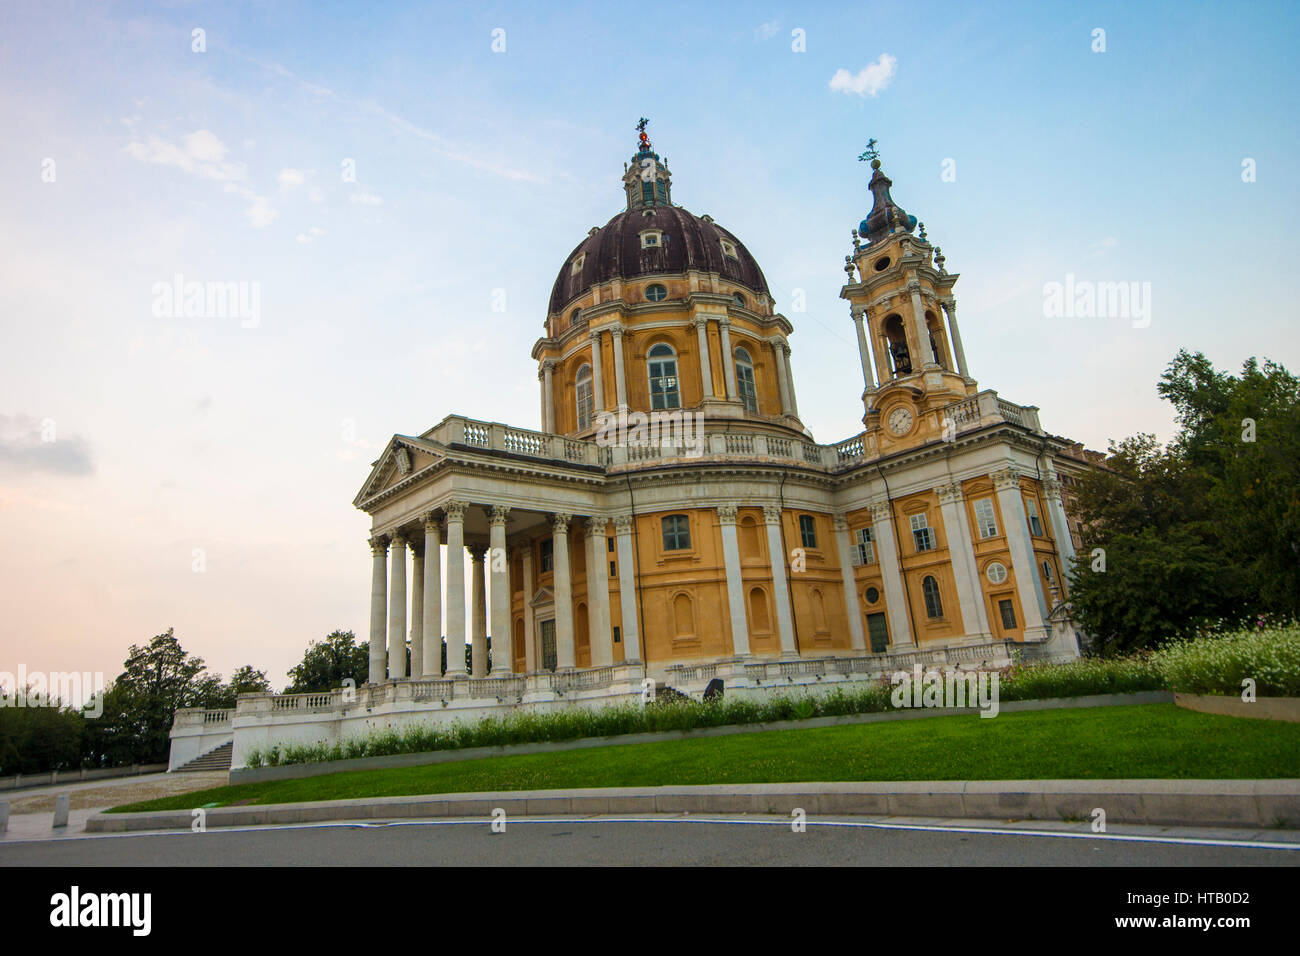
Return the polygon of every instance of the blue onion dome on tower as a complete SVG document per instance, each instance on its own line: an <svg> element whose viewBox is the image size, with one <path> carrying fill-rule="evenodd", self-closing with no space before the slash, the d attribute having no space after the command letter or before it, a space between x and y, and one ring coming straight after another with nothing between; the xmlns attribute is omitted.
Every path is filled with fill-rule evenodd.
<svg viewBox="0 0 1300 956"><path fill-rule="evenodd" d="M864 161L869 159L873 173L869 186L873 199L873 206L867 217L859 225L857 234L871 242L877 242L898 231L913 232L917 225L917 218L910 215L892 199L890 192L892 182L881 170L881 165L875 145L876 141L871 139L866 150L859 158Z"/></svg>

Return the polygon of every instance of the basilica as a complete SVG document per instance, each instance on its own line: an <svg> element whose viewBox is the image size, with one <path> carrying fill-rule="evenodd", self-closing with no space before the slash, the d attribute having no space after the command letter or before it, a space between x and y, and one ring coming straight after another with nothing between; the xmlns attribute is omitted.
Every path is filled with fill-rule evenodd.
<svg viewBox="0 0 1300 956"><path fill-rule="evenodd" d="M471 717L517 707L546 708L633 699L662 686L698 696L708 684L741 694L866 680L917 664L997 667L1017 657L1063 660L1079 655L1066 589L1079 531L1069 509L1070 485L1092 462L1079 446L1044 429L1036 406L1016 404L979 385L967 363L957 319L956 280L916 219L895 201L873 143L869 146L871 209L853 232L840 292L855 333L863 381L852 400L861 401L862 431L827 445L814 440L801 421L790 341L796 329L778 310L762 270L740 238L716 221L674 203L672 173L651 143L643 120L632 160L623 166L623 209L582 238L561 262L532 355L538 367L540 429L449 416L420 434L392 436L353 502L372 519L369 683L324 694L241 698L224 731L234 731L235 756L269 741L335 739L346 732L428 715ZM210 726L179 752L198 756L219 731Z"/></svg>

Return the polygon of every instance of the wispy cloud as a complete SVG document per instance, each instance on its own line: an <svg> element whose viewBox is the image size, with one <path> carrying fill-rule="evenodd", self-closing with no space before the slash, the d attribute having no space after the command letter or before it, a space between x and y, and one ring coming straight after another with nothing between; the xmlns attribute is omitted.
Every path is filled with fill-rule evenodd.
<svg viewBox="0 0 1300 956"><path fill-rule="evenodd" d="M762 22L755 30L755 35L756 39L761 40L769 39L777 33L780 28L780 23L776 20Z"/></svg>
<svg viewBox="0 0 1300 956"><path fill-rule="evenodd" d="M47 419L39 420L29 415L6 416L0 414L0 465L12 470L24 472L42 472L76 476L91 475L94 471L88 442L80 436L59 437L54 423Z"/></svg>
<svg viewBox="0 0 1300 956"><path fill-rule="evenodd" d="M173 167L200 178L221 181L243 180L245 173L244 164L225 161L228 149L217 136L207 129L201 129L183 136L179 145L155 135L148 136L145 142L133 141L126 146L127 154L142 162Z"/></svg>
<svg viewBox="0 0 1300 956"><path fill-rule="evenodd" d="M897 71L897 57L887 53L882 53L878 60L865 66L855 74L843 68L838 69L831 79L829 85L831 90L864 97L868 96L875 97L889 85Z"/></svg>

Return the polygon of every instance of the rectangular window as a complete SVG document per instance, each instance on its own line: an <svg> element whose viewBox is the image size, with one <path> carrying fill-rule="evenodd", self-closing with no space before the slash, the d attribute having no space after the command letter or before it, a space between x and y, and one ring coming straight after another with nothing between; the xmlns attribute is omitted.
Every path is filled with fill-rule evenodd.
<svg viewBox="0 0 1300 956"><path fill-rule="evenodd" d="M864 565L875 563L874 548L874 542L871 528L863 528L856 531L856 545L858 564Z"/></svg>
<svg viewBox="0 0 1300 956"><path fill-rule="evenodd" d="M553 540L549 539L545 539L541 542L540 551L540 569L541 573L550 573L553 569Z"/></svg>
<svg viewBox="0 0 1300 956"><path fill-rule="evenodd" d="M662 519L663 547L665 551L690 549L689 517L685 515L670 515Z"/></svg>
<svg viewBox="0 0 1300 956"><path fill-rule="evenodd" d="M928 526L928 517L924 514L910 516L910 524L914 539L915 551L922 552L934 549L937 545L933 530Z"/></svg>
<svg viewBox="0 0 1300 956"><path fill-rule="evenodd" d="M1043 530L1036 502L1032 499L1025 498L1025 502L1031 534L1035 536L1043 536Z"/></svg>
<svg viewBox="0 0 1300 956"><path fill-rule="evenodd" d="M621 643L621 639L620 628L617 626L613 626L613 643L617 644Z"/></svg>
<svg viewBox="0 0 1300 956"><path fill-rule="evenodd" d="M799 523L802 545L804 548L815 549L817 546L817 541L814 516L808 515L801 515L799 518Z"/></svg>
<svg viewBox="0 0 1300 956"><path fill-rule="evenodd" d="M615 539L611 537L607 539L607 551L611 553L615 550Z"/></svg>
<svg viewBox="0 0 1300 956"><path fill-rule="evenodd" d="M1010 599L999 600L999 609L1002 621L1002 625L1004 629L1015 629L1017 625L1012 602Z"/></svg>
<svg viewBox="0 0 1300 956"><path fill-rule="evenodd" d="M986 497L974 501L974 509L978 531L981 538L989 538L997 536L998 532L993 503L991 498Z"/></svg>
<svg viewBox="0 0 1300 956"><path fill-rule="evenodd" d="M610 569L609 573L611 577L617 576L616 562L610 560L609 565Z"/></svg>

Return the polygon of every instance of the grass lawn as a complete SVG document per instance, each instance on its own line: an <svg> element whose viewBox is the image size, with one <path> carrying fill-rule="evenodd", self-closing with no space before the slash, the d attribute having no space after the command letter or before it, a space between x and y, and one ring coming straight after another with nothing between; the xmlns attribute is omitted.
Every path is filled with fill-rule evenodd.
<svg viewBox="0 0 1300 956"><path fill-rule="evenodd" d="M831 781L1160 778L1300 778L1300 724L1207 715L1166 704L1010 713L989 720L970 715L824 728L779 731L474 760L388 770L354 771L302 779L227 786L117 807L118 811L188 809L203 805L260 804L458 792L733 783Z"/></svg>

